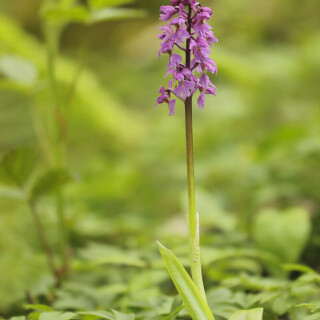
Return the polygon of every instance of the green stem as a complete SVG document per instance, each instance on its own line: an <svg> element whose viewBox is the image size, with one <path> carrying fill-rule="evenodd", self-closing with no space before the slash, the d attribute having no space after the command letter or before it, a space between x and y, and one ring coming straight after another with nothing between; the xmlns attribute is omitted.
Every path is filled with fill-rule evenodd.
<svg viewBox="0 0 320 320"><path fill-rule="evenodd" d="M194 173L193 141L192 118L192 97L188 97L185 102L185 115L186 137L187 170L188 190L188 205L189 211L188 215L189 237L189 251L191 272L192 278L195 284L198 288L204 299L206 299L202 276L201 263L200 256L199 233L199 216L196 212L195 203Z"/></svg>
<svg viewBox="0 0 320 320"><path fill-rule="evenodd" d="M201 266L199 236L199 216L196 212L195 201L194 174L193 137L192 112L192 96L186 98L185 103L185 116L186 138L187 175L188 185L188 205L189 211L188 216L189 238L189 250L191 273L193 281L206 301L206 297L203 282ZM191 60L190 39L187 39L186 44L186 67L190 68L191 64ZM191 33L191 21L192 9L189 5L188 12L188 32Z"/></svg>
<svg viewBox="0 0 320 320"><path fill-rule="evenodd" d="M55 150L53 158L55 166L61 167L65 167L66 133L66 124L61 105L62 105L59 94L55 69L56 65L56 57L58 49L59 33L58 27L47 22L44 22L44 27L46 36L47 56L47 66L51 93L54 105L53 110L53 119L55 119L55 125L56 132L54 129L53 149ZM61 236L61 252L63 259L63 263L62 272L65 273L68 271L69 263L69 241L68 230L66 225L65 212L65 205L64 196L62 190L57 190L55 194L56 210L57 220L58 218L59 229Z"/></svg>
<svg viewBox="0 0 320 320"><path fill-rule="evenodd" d="M41 244L46 255L47 262L48 266L56 281L57 285L60 285L61 281L60 273L59 272L55 264L54 256L50 245L47 239L44 228L37 210L37 208L35 204L32 200L28 200L28 205L30 210L32 214L33 220L40 238Z"/></svg>

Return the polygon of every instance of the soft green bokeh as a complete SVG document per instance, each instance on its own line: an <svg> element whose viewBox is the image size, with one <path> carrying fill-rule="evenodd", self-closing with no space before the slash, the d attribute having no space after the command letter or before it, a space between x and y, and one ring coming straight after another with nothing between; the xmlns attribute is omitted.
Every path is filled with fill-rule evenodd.
<svg viewBox="0 0 320 320"><path fill-rule="evenodd" d="M156 248L155 240L167 241L182 261L187 261L186 231L186 174L183 106L178 102L175 117L168 117L169 112L165 104L154 109L158 87L165 84L166 56L158 61L158 7L169 2L148 0L124 1L126 10L96 12L105 1L92 1L89 12L65 9L74 1L63 1L63 7L40 10L41 0L1 0L0 10L0 157L13 148L33 148L38 156L27 189L49 170L57 170L63 161L71 178L64 187L65 216L72 250L72 274L64 287L53 292L51 278L28 207L21 198L21 192L3 180L0 186L0 313L4 315L21 312L20 305L26 302L26 296L36 297L38 303L47 302L55 295L54 307L60 309L142 309L141 313L153 320L154 313L167 316L180 306L171 297L159 295L173 292ZM213 309L216 319L228 319L233 311L265 305L265 319L278 319L278 315L286 313L290 320L307 319L305 308L291 308L295 304L318 299L319 274L304 272L299 282L289 282L290 277L297 278L296 270L284 271L282 264L302 264L319 271L320 221L320 36L320 1L272 0L265 1L233 0L202 1L214 10L212 25L220 43L215 45L212 54L218 65L218 76L211 77L217 88L217 97L208 97L205 110L194 109L195 165L197 204L201 219L205 282L209 289L209 304L220 308ZM64 152L60 150L56 117L46 58L45 32L41 17L45 17L60 31L55 35L60 37L55 66L59 98L63 103L63 117L67 128L63 148ZM49 241L60 264L61 236L54 197L45 189L38 205ZM92 24L94 17L108 17L121 19Z"/></svg>

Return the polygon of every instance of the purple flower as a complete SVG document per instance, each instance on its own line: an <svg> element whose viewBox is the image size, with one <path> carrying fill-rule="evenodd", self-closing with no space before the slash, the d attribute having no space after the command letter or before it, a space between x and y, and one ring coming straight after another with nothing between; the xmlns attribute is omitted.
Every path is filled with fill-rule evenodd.
<svg viewBox="0 0 320 320"><path fill-rule="evenodd" d="M205 97L203 92L201 92L199 97L197 101L197 103L200 109L203 109L205 105Z"/></svg>
<svg viewBox="0 0 320 320"><path fill-rule="evenodd" d="M162 6L161 5L160 10L162 14L160 16L160 20L166 21L170 19L177 11L174 7L170 6Z"/></svg>
<svg viewBox="0 0 320 320"><path fill-rule="evenodd" d="M168 89L166 89L162 86L160 87L158 91L160 94L156 102L155 108L159 105L157 104L167 103L169 108L169 116L174 115L175 113L175 108L176 100L174 99L169 99L171 98L172 86L172 80L169 81Z"/></svg>
<svg viewBox="0 0 320 320"><path fill-rule="evenodd" d="M211 46L218 41L207 22L212 15L212 10L208 7L203 7L195 0L171 0L171 5L163 6L160 9L161 13L160 20L165 21L172 20L167 24L159 29L163 32L158 36L161 41L159 53L159 58L163 54L169 54L169 61L166 76L171 75L172 79L169 82L168 88L160 87L159 91L160 95L157 100L156 105L164 103L167 103L170 111L169 115L175 114L176 99L171 99L172 94L176 96L179 100L184 101L193 96L197 91L201 92L197 101L200 110L205 107L205 95L215 95L216 88L211 82L207 73L217 73L217 67L215 61L210 58ZM173 51L182 50L186 59L184 62L181 55Z"/></svg>

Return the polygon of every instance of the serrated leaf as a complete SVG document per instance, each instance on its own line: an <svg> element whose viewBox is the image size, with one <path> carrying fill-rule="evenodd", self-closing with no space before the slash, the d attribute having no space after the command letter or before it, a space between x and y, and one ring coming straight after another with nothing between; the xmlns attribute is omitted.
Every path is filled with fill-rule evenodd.
<svg viewBox="0 0 320 320"><path fill-rule="evenodd" d="M165 263L170 276L174 283L176 288L180 295L189 313L193 320L214 320L214 317L207 303L204 299L196 286L182 265L173 253L173 252L162 245L162 244L158 242L159 249Z"/></svg>
<svg viewBox="0 0 320 320"><path fill-rule="evenodd" d="M0 181L5 184L18 186L23 187L32 173L36 160L36 153L32 148L28 148L18 148L10 151L6 153L3 157L0 162Z"/></svg>
<svg viewBox="0 0 320 320"><path fill-rule="evenodd" d="M47 172L42 176L39 178L35 184L32 189L31 196L33 199L50 193L56 190L60 187L72 179L68 171L62 169L58 170L52 170Z"/></svg>
<svg viewBox="0 0 320 320"><path fill-rule="evenodd" d="M94 9L99 9L107 7L111 7L123 5L133 3L133 0L89 0L89 6Z"/></svg>
<svg viewBox="0 0 320 320"><path fill-rule="evenodd" d="M262 320L263 312L263 308L255 308L257 309L245 310L241 310L234 313L229 320Z"/></svg>
<svg viewBox="0 0 320 320"><path fill-rule="evenodd" d="M101 22L103 21L114 20L132 18L137 18L142 17L144 16L144 12L145 11L126 8L104 8L106 9L96 10L92 11L88 19L88 23L91 24Z"/></svg>

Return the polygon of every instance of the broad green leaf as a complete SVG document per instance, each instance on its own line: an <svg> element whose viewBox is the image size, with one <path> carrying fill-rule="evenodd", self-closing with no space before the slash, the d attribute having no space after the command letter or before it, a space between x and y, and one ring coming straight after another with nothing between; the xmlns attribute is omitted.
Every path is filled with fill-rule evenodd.
<svg viewBox="0 0 320 320"><path fill-rule="evenodd" d="M71 312L64 312L66 313L58 312L44 312L40 314L39 319L40 320L70 320L75 318L76 316L76 314Z"/></svg>
<svg viewBox="0 0 320 320"><path fill-rule="evenodd" d="M298 260L308 240L311 230L310 218L308 212L301 208L294 208L280 212L270 209L264 211L259 214L255 221L253 235L255 241L259 247L275 254L284 262L293 263Z"/></svg>
<svg viewBox="0 0 320 320"><path fill-rule="evenodd" d="M63 23L80 22L84 22L88 19L89 13L85 6L77 6L65 7L59 6L55 5L57 6L50 6L44 7L42 11L42 15L44 19L50 22L57 23Z"/></svg>
<svg viewBox="0 0 320 320"><path fill-rule="evenodd" d="M189 313L193 320L214 320L214 317L207 303L201 295L198 289L182 265L176 257L171 250L169 250L160 243L158 242L159 249L165 263L170 276L174 283L176 288L180 295Z"/></svg>
<svg viewBox="0 0 320 320"><path fill-rule="evenodd" d="M80 251L79 254L84 260L86 260L84 264L79 263L78 266L86 268L90 268L105 264L115 264L131 266L138 267L145 267L146 265L145 261L143 260L136 254L132 251L121 250L120 248L108 245L104 245L91 243L85 248Z"/></svg>
<svg viewBox="0 0 320 320"><path fill-rule="evenodd" d="M31 194L31 198L36 198L45 195L54 191L72 179L70 175L67 171L62 169L58 170L52 170L47 172L37 180L37 181L33 187Z"/></svg>
<svg viewBox="0 0 320 320"><path fill-rule="evenodd" d="M255 308L257 309L247 310L241 310L234 313L229 320L262 320L263 310L263 308Z"/></svg>
<svg viewBox="0 0 320 320"><path fill-rule="evenodd" d="M26 304L22 306L26 309L28 309L40 311L47 311L49 312L54 310L50 307L45 305L39 304Z"/></svg>
<svg viewBox="0 0 320 320"><path fill-rule="evenodd" d="M310 315L308 316L303 319L304 320L319 320L320 318L320 313L316 313L312 315Z"/></svg>
<svg viewBox="0 0 320 320"><path fill-rule="evenodd" d="M104 8L106 9L96 10L92 11L88 19L88 23L91 24L104 21L111 20L123 19L132 18L137 18L142 17L144 16L144 12L145 11L126 8Z"/></svg>
<svg viewBox="0 0 320 320"><path fill-rule="evenodd" d="M38 72L35 65L30 61L17 56L9 55L4 55L0 57L0 74L2 74L10 80L20 85L28 85L32 84L37 80Z"/></svg>
<svg viewBox="0 0 320 320"><path fill-rule="evenodd" d="M10 320L24 320L27 318L24 316L13 316L15 317L11 317Z"/></svg>
<svg viewBox="0 0 320 320"><path fill-rule="evenodd" d="M132 0L89 0L89 6L94 9L99 9L107 7L111 7L123 5L132 3L134 1Z"/></svg>
<svg viewBox="0 0 320 320"><path fill-rule="evenodd" d="M84 312L79 312L80 315L83 315L92 316L96 318L98 318L110 320L115 320L115 318L111 313L104 311L88 311Z"/></svg>
<svg viewBox="0 0 320 320"><path fill-rule="evenodd" d="M113 314L114 312L115 318L117 320L134 320L135 318L134 314L127 314L121 313L115 310L112 310Z"/></svg>
<svg viewBox="0 0 320 320"><path fill-rule="evenodd" d="M26 183L32 172L36 161L36 152L31 148L17 148L6 153L3 157L0 162L0 182L6 184L13 185L21 187Z"/></svg>

